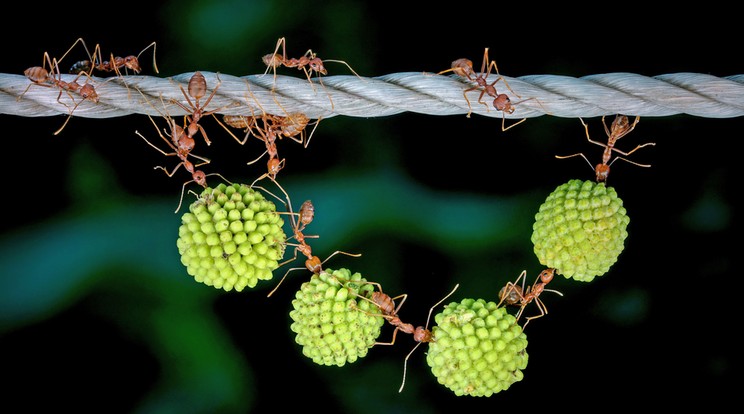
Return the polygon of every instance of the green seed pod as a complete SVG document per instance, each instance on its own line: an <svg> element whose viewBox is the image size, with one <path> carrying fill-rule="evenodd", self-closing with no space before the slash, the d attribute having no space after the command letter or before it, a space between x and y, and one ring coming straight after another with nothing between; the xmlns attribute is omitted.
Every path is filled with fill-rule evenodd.
<svg viewBox="0 0 744 414"><path fill-rule="evenodd" d="M344 268L337 270L326 269L317 274L313 274L308 282L303 283L292 302L293 310L289 313L292 319L291 330L297 334L295 340L302 348L302 353L319 365L333 365L342 366L365 356L380 334L384 320L379 310L372 302L360 298L356 295L370 298L374 289L359 273L351 274L350 270Z"/></svg>
<svg viewBox="0 0 744 414"><path fill-rule="evenodd" d="M266 199L262 194L246 185L234 184L229 186L223 183L214 188L206 187L182 218L177 245L182 261L188 272L198 282L228 291L232 290L241 291L246 287L255 287L259 280L270 280L273 276L273 272L279 265L278 259L283 257L286 239L286 235L283 229L284 221L276 211L274 203ZM245 229L255 229L259 226L254 219L260 213L262 220L263 231L259 233L247 233Z"/></svg>
<svg viewBox="0 0 744 414"><path fill-rule="evenodd" d="M572 180L555 189L540 207L536 215L531 239L534 246L534 251L541 263L567 278L588 282L606 273L617 260L624 247L629 220L622 202L614 189L603 182Z"/></svg>
<svg viewBox="0 0 744 414"><path fill-rule="evenodd" d="M526 368L528 360L526 336L516 321L515 317L507 312L505 307L500 307L494 302L487 302L482 299L464 299L460 302L453 302L447 305L444 310L435 316L435 325L432 329L433 342L430 342L426 360L438 382L451 390L458 396L489 396L507 389L514 383L523 379L522 371Z"/></svg>

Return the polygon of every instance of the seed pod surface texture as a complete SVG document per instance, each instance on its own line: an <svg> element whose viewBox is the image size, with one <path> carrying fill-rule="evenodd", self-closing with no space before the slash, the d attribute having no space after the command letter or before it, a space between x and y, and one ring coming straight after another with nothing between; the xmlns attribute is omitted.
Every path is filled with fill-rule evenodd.
<svg viewBox="0 0 744 414"><path fill-rule="evenodd" d="M534 252L542 265L552 268L565 277L588 282L606 273L617 260L624 248L629 218L621 200L613 188L606 186L604 182L572 180L557 187L546 199L535 216L531 240L534 246Z"/></svg>
<svg viewBox="0 0 744 414"><path fill-rule="evenodd" d="M284 254L286 235L283 229L284 221L276 211L276 205L265 198L262 194L246 185L238 184L227 185L223 183L214 188L207 187L189 207L189 211L183 214L177 244L182 264L186 267L187 271L196 281L218 289L242 291L246 287L253 288L261 280L270 280Z"/></svg>
<svg viewBox="0 0 744 414"><path fill-rule="evenodd" d="M385 319L381 316L379 308L372 302L359 297L371 298L374 286L366 282L360 273L352 273L347 269L342 268L337 270L327 269L313 275L308 282L303 283L292 302L293 310L289 312L292 320L291 330L296 333L296 342L301 345L303 354L319 365L335 366L343 366L367 355L368 351L375 343L380 334Z"/></svg>
<svg viewBox="0 0 744 414"><path fill-rule="evenodd" d="M479 299L464 299L459 302L452 302L435 316L435 325L432 329L433 340L429 345L426 360L438 382L451 390L458 396L489 396L507 389L514 383L523 379L523 371L528 364L527 338L514 316L508 313L505 307L498 307L496 303Z"/></svg>

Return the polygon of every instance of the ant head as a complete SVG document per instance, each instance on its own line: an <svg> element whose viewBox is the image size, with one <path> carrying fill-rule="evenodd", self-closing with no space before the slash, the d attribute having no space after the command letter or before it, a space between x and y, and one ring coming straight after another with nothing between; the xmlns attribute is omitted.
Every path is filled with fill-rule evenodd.
<svg viewBox="0 0 744 414"><path fill-rule="evenodd" d="M498 94L493 102L493 106L499 111L506 112L510 114L514 112L515 108L512 106L510 98L505 94Z"/></svg>
<svg viewBox="0 0 744 414"><path fill-rule="evenodd" d="M555 269L554 268L550 268L544 270L540 273L539 278L541 282L546 284L550 282L553 278L555 273Z"/></svg>
<svg viewBox="0 0 744 414"><path fill-rule="evenodd" d="M433 340L431 331L420 326L416 327L413 333L413 339L417 342L432 342Z"/></svg>
<svg viewBox="0 0 744 414"><path fill-rule="evenodd" d="M280 160L277 158L270 158L268 162L267 161L267 166L269 173L272 177L275 177L276 175L284 166L285 159Z"/></svg>
<svg viewBox="0 0 744 414"><path fill-rule="evenodd" d="M316 57L310 60L308 64L310 66L311 70L323 75L327 75L327 72L321 59Z"/></svg>
<svg viewBox="0 0 744 414"><path fill-rule="evenodd" d="M206 176L204 172L200 170L198 170L193 172L193 179L196 183L205 188L207 187L206 180ZM193 170L193 165L192 168Z"/></svg>
<svg viewBox="0 0 744 414"><path fill-rule="evenodd" d="M610 169L609 165L605 164L597 164L596 168L595 166L596 178L597 182L602 182L606 181L610 171Z"/></svg>
<svg viewBox="0 0 744 414"><path fill-rule="evenodd" d="M90 84L86 83L80 89L80 95L84 98L82 99L87 99L97 103L99 102L99 97L96 92L94 87Z"/></svg>
<svg viewBox="0 0 744 414"><path fill-rule="evenodd" d="M307 259L305 263L308 270L309 270L315 274L319 274L322 270L321 262L319 258L316 256L312 256L311 258Z"/></svg>
<svg viewBox="0 0 744 414"><path fill-rule="evenodd" d="M132 70L136 73L138 74L141 70L141 68L137 57L135 56L131 55L124 58L124 64L127 68Z"/></svg>

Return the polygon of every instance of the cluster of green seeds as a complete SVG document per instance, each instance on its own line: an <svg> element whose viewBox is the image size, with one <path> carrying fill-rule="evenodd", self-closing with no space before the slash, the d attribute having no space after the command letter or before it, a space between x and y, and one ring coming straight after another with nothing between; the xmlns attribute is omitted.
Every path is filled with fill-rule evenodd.
<svg viewBox="0 0 744 414"><path fill-rule="evenodd" d="M206 188L183 216L177 243L182 262L196 281L228 291L254 287L259 280L270 280L284 253L287 237L282 228L284 223L272 202L249 186L221 184L215 188ZM438 381L459 396L489 396L509 388L512 384L521 380L528 361L527 338L515 317L494 302L468 298L448 305L436 316L426 360ZM615 190L601 182L571 180L555 189L540 207L533 226L532 242L540 263L569 278L587 282L607 272L623 250L629 219ZM328 269L315 274L303 284L292 302L291 327L304 355L319 365L343 366L365 356L370 348L375 345L385 319L371 298L375 288L360 275L346 269L332 270Z"/></svg>
<svg viewBox="0 0 744 414"><path fill-rule="evenodd" d="M606 186L604 182L572 180L557 187L547 198L536 215L531 240L540 263L550 268L555 268L557 272L567 278L588 282L606 273L617 260L624 247L629 220L622 202L613 188Z"/></svg>
<svg viewBox="0 0 744 414"><path fill-rule="evenodd" d="M338 270L325 270L313 275L309 281L303 283L292 302L293 310L289 313L292 320L291 330L296 333L296 342L301 345L303 354L319 365L330 365L343 366L365 356L379 337L384 320L375 304L359 297L371 298L374 287L363 278L360 273L353 273L343 268Z"/></svg>
<svg viewBox="0 0 744 414"><path fill-rule="evenodd" d="M268 200L260 193L249 186L238 184L227 185L223 183L214 188L207 187L189 207L189 211L183 214L177 244L182 263L186 266L187 272L198 282L220 289L241 291L246 287L255 287L259 280L270 280L284 253L286 237L283 227L284 221L276 211L274 203Z"/></svg>
<svg viewBox="0 0 744 414"><path fill-rule="evenodd" d="M489 396L507 389L514 383L523 379L523 371L528 364L527 340L521 326L516 323L515 317L507 312L505 307L499 307L496 303L479 299L464 299L461 301L448 304L443 311L434 316L436 324L432 329L433 341L429 343L429 348L426 360L438 382L451 390L458 396Z"/></svg>

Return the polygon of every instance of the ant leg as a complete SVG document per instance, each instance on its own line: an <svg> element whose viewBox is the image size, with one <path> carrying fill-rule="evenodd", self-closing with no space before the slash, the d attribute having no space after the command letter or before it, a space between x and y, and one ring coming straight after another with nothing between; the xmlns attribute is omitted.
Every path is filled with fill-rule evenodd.
<svg viewBox="0 0 744 414"><path fill-rule="evenodd" d="M438 306L453 294L459 288L459 284L456 284L452 290L452 291L445 296L439 301L431 307L428 315L425 327L429 327L428 326L430 320L431 314L436 307Z"/></svg>
<svg viewBox="0 0 744 414"><path fill-rule="evenodd" d="M160 74L156 63L156 42L154 41L143 49L140 52L137 56L137 60L139 61L139 57L143 52L151 47L153 48L153 66L156 74Z"/></svg>
<svg viewBox="0 0 744 414"><path fill-rule="evenodd" d="M400 329L396 327L393 332L391 341L389 342L380 342L376 341L373 345L373 346L382 345L387 346L391 346L395 344L397 333ZM386 319L390 316L388 315L377 315L371 314L369 315L376 316L381 316L386 318Z"/></svg>
<svg viewBox="0 0 744 414"><path fill-rule="evenodd" d="M514 282L509 281L503 289L499 292L500 300L496 307L501 306L504 301L511 305L524 301L524 297L523 294L525 289L526 271L527 270L523 270L518 277ZM516 294L519 298L517 299L511 298L511 300L505 300L513 294ZM520 279L522 280L522 284L520 288L518 284Z"/></svg>
<svg viewBox="0 0 744 414"><path fill-rule="evenodd" d="M267 295L267 297L271 297L273 294L279 287L290 272L295 270L299 270L306 269L306 267L298 267L294 268L289 268L285 274L272 291L270 291ZM295 259L297 255L297 251L295 249Z"/></svg>
<svg viewBox="0 0 744 414"><path fill-rule="evenodd" d="M353 257L361 257L362 255L361 253L357 254L349 253L341 251L336 251L330 255L324 260L321 263L321 265L325 264L329 259L337 254L342 254Z"/></svg>
<svg viewBox="0 0 744 414"><path fill-rule="evenodd" d="M313 128L310 134L307 138L304 143L304 148L307 148L312 137L316 129L322 118L321 116L320 118L318 118L314 124Z"/></svg>
<svg viewBox="0 0 744 414"><path fill-rule="evenodd" d="M522 123L527 120L527 118L523 118L523 119L513 124L508 127L505 127L505 116L502 111L502 132L504 132Z"/></svg>
<svg viewBox="0 0 744 414"><path fill-rule="evenodd" d="M643 144L641 144L634 148L633 150L626 152L621 151L614 147L613 146L613 150L623 155L627 156L639 149L648 146L655 146L655 143L651 142ZM634 163L631 161L625 160L632 163ZM642 164L638 164L636 165L640 165Z"/></svg>
<svg viewBox="0 0 744 414"><path fill-rule="evenodd" d="M264 73L264 75L268 73L269 69L273 69L274 81L274 86L272 86L272 91L273 93L276 83L277 74L276 72L277 68L283 65L287 58L286 55L286 41L284 37L278 39L273 53L264 56L263 60L267 67ZM281 45L282 49L282 55L278 57L278 52Z"/></svg>
<svg viewBox="0 0 744 414"><path fill-rule="evenodd" d="M491 72L491 68L493 68L498 76L498 79L493 83L500 81L498 80L503 80L504 83L509 90L513 94L517 97L521 99L521 96L516 93L510 86L506 80L499 72L496 62L488 59L488 48L486 47L484 55L484 63L489 62L488 67L486 73L486 78ZM483 71L483 68L480 70Z"/></svg>
<svg viewBox="0 0 744 414"><path fill-rule="evenodd" d="M404 360L404 366L403 379L401 385L399 389L399 394L403 389L405 384L405 380L407 371L407 362L410 357L416 349L420 346L423 341L416 343L413 349L409 352ZM458 288L460 284L456 284L452 291L445 296L430 308L425 327L428 327L430 320L431 315L434 309L437 307L454 293Z"/></svg>
<svg viewBox="0 0 744 414"><path fill-rule="evenodd" d="M475 90L479 87L478 86L474 86L463 91L463 95L468 105L469 110L466 116L469 119L472 112L472 107L471 103L466 94L470 91Z"/></svg>
<svg viewBox="0 0 744 414"><path fill-rule="evenodd" d="M405 380L407 372L407 362L409 358L412 354L422 342L420 342L415 345L413 349L409 352L404 360L404 364L403 377L401 385L399 389L400 394L403 390L405 384Z"/></svg>
<svg viewBox="0 0 744 414"><path fill-rule="evenodd" d="M589 142L600 146L604 148L607 148L607 144L601 142L595 141L590 138L590 136L587 122L586 124L580 116L579 119L584 127L585 129L585 133L586 137Z"/></svg>

